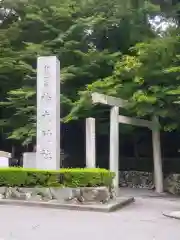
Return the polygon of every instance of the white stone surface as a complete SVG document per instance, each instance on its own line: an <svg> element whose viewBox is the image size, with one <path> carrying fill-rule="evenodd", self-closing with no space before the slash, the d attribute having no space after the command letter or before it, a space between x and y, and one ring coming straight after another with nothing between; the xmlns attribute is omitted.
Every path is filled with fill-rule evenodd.
<svg viewBox="0 0 180 240"><path fill-rule="evenodd" d="M89 168L95 168L96 166L96 144L95 127L95 119L93 118L87 118L86 121L86 167Z"/></svg>
<svg viewBox="0 0 180 240"><path fill-rule="evenodd" d="M3 167L9 167L9 158L5 157L0 157L0 165L1 169Z"/></svg>
<svg viewBox="0 0 180 240"><path fill-rule="evenodd" d="M164 215L171 218L179 219L180 221L180 211L174 211L169 213L165 213L162 215Z"/></svg>
<svg viewBox="0 0 180 240"><path fill-rule="evenodd" d="M119 123L118 119L119 115L119 108L115 106L116 107L112 107L110 113L110 170L114 172L115 172L116 175L114 179L114 185L115 189L117 189L119 185Z"/></svg>
<svg viewBox="0 0 180 240"><path fill-rule="evenodd" d="M24 153L23 154L23 167L26 168L36 168L36 153L34 152L26 152Z"/></svg>
<svg viewBox="0 0 180 240"><path fill-rule="evenodd" d="M11 153L3 151L0 151L0 157L12 158L11 157Z"/></svg>
<svg viewBox="0 0 180 240"><path fill-rule="evenodd" d="M45 169L54 170L60 168L60 63L54 55L49 57L39 57L37 64L37 143L36 164L37 169Z"/></svg>

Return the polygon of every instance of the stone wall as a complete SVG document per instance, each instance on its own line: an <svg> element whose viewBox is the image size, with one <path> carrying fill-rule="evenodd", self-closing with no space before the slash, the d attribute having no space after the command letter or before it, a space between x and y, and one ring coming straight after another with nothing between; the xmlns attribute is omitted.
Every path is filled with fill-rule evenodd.
<svg viewBox="0 0 180 240"><path fill-rule="evenodd" d="M165 191L166 191L172 194L179 195L180 195L180 174L170 174L164 179L164 183Z"/></svg>
<svg viewBox="0 0 180 240"><path fill-rule="evenodd" d="M120 171L120 187L142 188L149 189L153 189L155 188L154 184L154 180L153 173L137 171ZM170 174L166 176L164 176L164 190L169 193L177 195L180 195L180 174Z"/></svg>
<svg viewBox="0 0 180 240"><path fill-rule="evenodd" d="M116 199L116 195L113 189L105 186L100 186L102 187L87 187L73 188L49 187L45 188L41 187L28 188L20 187L22 188L16 187L0 187L0 199L18 200L33 201L37 202L38 201L42 201L47 202L52 201L56 203L60 202L63 203L81 203L85 204L89 203L93 204L104 204Z"/></svg>
<svg viewBox="0 0 180 240"><path fill-rule="evenodd" d="M120 187L124 187L139 188L153 189L154 187L153 174L148 172L136 171L120 171Z"/></svg>

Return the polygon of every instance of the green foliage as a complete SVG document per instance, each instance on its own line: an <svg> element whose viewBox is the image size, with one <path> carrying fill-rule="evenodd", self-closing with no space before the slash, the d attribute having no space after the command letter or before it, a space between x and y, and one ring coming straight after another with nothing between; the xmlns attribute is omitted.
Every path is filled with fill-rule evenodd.
<svg viewBox="0 0 180 240"><path fill-rule="evenodd" d="M112 181L115 175L114 173L104 169L61 169L56 171L32 169L16 168L0 168L0 186L17 187L36 187L34 186L43 187L56 187L60 186L69 187L87 187L104 186L108 186L112 185Z"/></svg>
<svg viewBox="0 0 180 240"><path fill-rule="evenodd" d="M0 2L1 16L2 21L0 25L0 47L1 51L0 68L0 80L1 88L0 101L1 111L3 118L0 123L4 133L11 139L15 139L25 144L33 141L35 136L36 108L35 87L36 89L36 59L38 55L50 55L55 54L61 61L61 90L62 88L61 100L62 118L68 121L89 115L94 111L86 98L87 94L83 94L86 86L94 82L98 79L103 79L111 75L115 64L118 60L121 53L128 53L130 47L136 43L155 36L147 21L146 14L155 15L155 10L147 4L136 6L130 1L125 0L101 1L93 0L89 1L73 0L51 1L45 0L31 0L27 2L20 0L5 0Z"/></svg>
<svg viewBox="0 0 180 240"><path fill-rule="evenodd" d="M179 58L180 41L179 36L170 36L169 35L162 37L158 37L150 41L136 44L131 50L131 55L124 55L116 62L112 76L102 79L97 80L88 86L84 94L91 92L99 92L129 100L129 106L128 113L131 114L143 117L152 117L154 114L161 117L163 126L165 130L173 130L179 126L180 122L177 114L180 110L179 104L180 94L180 80L179 76L180 68L180 56Z"/></svg>
<svg viewBox="0 0 180 240"><path fill-rule="evenodd" d="M163 21L172 21L176 24L176 18L173 18L173 13L166 18L158 5L153 5L158 1L115 0L111 1L107 0L31 0L27 1L23 0L5 0L0 2L0 86L0 112L1 116L0 125L6 138L13 139L25 144L35 142L36 128L36 60L38 56L56 55L61 60L61 119L66 122L76 119L98 114L104 119L107 113L104 109L93 107L91 103L90 92L97 91L130 100L129 114L151 117L152 113L162 117L166 128L168 130L172 120L171 126L177 127L179 123L177 116L179 109L179 53L179 28L175 27L163 32L158 31L150 24L149 20L153 20L155 16L160 16Z"/></svg>

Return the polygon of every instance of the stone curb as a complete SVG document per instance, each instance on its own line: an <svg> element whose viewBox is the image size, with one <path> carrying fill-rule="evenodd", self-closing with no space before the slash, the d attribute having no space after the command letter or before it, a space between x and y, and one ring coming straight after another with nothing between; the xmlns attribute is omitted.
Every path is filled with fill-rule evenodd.
<svg viewBox="0 0 180 240"><path fill-rule="evenodd" d="M45 208L57 209L70 210L85 211L104 212L106 213L115 211L133 202L134 202L134 197L121 197L117 199L115 203L98 205L85 205L60 203L49 202L45 202L29 201L17 200L1 199L0 201L0 205L20 206L36 207Z"/></svg>
<svg viewBox="0 0 180 240"><path fill-rule="evenodd" d="M167 213L163 213L164 216L175 219L180 220L180 211L173 211L175 212Z"/></svg>

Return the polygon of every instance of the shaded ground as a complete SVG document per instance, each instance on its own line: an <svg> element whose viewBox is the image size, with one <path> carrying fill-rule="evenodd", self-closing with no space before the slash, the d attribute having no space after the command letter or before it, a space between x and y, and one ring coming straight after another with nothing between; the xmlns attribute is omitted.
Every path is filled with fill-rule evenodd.
<svg viewBox="0 0 180 240"><path fill-rule="evenodd" d="M174 199L178 199L175 195L169 194L170 193L165 193L165 192L161 194L156 193L154 190L143 189L137 188L132 188L124 187L119 189L119 195L127 196L140 197L153 197ZM179 201L180 199L179 197Z"/></svg>
<svg viewBox="0 0 180 240"><path fill-rule="evenodd" d="M167 218L162 215L162 212L166 211L171 211L180 209L180 200L167 198L166 199L162 199L150 197L143 197L139 193L136 202L117 212L108 214L109 213L79 212L75 211L59 210L36 208L5 206L0 206L0 240L58 240L63 239L70 240L74 239L83 240L111 240L155 240L180 240L180 221Z"/></svg>

